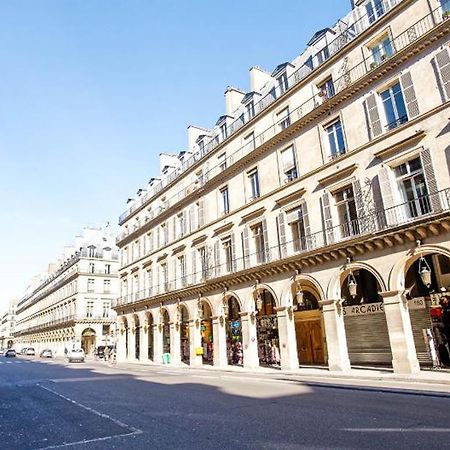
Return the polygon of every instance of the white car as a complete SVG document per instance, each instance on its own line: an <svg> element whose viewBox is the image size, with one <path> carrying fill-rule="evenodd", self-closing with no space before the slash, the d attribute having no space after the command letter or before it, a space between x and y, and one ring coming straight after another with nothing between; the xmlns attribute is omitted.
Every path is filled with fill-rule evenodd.
<svg viewBox="0 0 450 450"><path fill-rule="evenodd" d="M31 347L29 348L27 348L26 351L25 355L28 356L35 356L35 349Z"/></svg>
<svg viewBox="0 0 450 450"><path fill-rule="evenodd" d="M66 355L67 358L69 363L72 362L84 362L85 358L85 353L83 349L79 348L80 349L76 349L68 350L68 351Z"/></svg>

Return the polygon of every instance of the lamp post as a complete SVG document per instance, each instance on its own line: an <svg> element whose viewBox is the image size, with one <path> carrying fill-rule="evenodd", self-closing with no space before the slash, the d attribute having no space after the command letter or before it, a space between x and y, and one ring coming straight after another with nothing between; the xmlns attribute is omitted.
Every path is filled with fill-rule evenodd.
<svg viewBox="0 0 450 450"><path fill-rule="evenodd" d="M301 286L301 281L302 280L298 279L296 281L296 295L295 293L297 304L299 307L303 307L305 306L304 297L304 293Z"/></svg>
<svg viewBox="0 0 450 450"><path fill-rule="evenodd" d="M431 274L431 269L428 263L424 257L421 251L421 241L418 240L417 243L418 248L420 252L420 256L419 263L418 272L422 282L427 288L428 289L430 289L432 283Z"/></svg>
<svg viewBox="0 0 450 450"><path fill-rule="evenodd" d="M350 296L354 299L357 295L357 283L352 271L350 271L348 278L348 287Z"/></svg>

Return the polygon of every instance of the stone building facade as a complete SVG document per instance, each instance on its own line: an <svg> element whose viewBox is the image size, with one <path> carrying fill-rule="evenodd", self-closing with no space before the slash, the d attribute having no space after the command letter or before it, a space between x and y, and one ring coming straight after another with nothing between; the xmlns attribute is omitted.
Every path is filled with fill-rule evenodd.
<svg viewBox="0 0 450 450"><path fill-rule="evenodd" d="M57 355L63 356L66 348L81 347L90 355L98 345L115 345L115 324L116 315L111 306L119 291L118 280L118 255L114 237L108 228L85 228L81 236L76 237L74 246L65 247L62 259L50 266L47 274L37 277L31 284L27 292L18 304L15 337L16 348L34 347L37 352L49 348Z"/></svg>
<svg viewBox="0 0 450 450"><path fill-rule="evenodd" d="M230 87L225 92L226 111L211 129L189 126L187 150L176 155L161 153L160 174L139 191L120 218L121 232L117 240L121 253L120 274L121 294L114 305L119 320L118 359L225 366L232 363L250 368L262 365L293 369L303 365L328 365L331 370L347 370L353 365L386 365L401 373L416 373L420 367L437 363L440 292L450 286L450 197L449 180L450 146L449 104L450 94L450 2L434 0L366 0L355 2L350 13L333 26L316 32L302 54L293 61L278 65L271 73L251 67L249 92Z"/></svg>
<svg viewBox="0 0 450 450"><path fill-rule="evenodd" d="M16 309L17 301L11 301L8 306L8 309L1 315L0 320L0 349L14 348L14 336L16 316Z"/></svg>

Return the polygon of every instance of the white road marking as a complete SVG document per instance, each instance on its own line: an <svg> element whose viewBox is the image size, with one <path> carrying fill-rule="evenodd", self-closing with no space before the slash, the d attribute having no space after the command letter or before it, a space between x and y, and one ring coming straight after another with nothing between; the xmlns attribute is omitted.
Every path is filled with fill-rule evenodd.
<svg viewBox="0 0 450 450"><path fill-rule="evenodd" d="M115 424L124 429L129 430L129 432L121 434L111 435L99 438L89 439L73 442L43 447L36 450L46 450L74 446L89 443L105 441L120 437L123 437L141 434L144 432L141 430L126 424L106 414L100 412L92 408L82 404L63 395L47 387L37 384L41 388L59 397L64 400L77 406L102 418L111 421Z"/></svg>
<svg viewBox="0 0 450 450"><path fill-rule="evenodd" d="M7 364L11 364L13 362L9 361L4 362Z"/></svg>
<svg viewBox="0 0 450 450"><path fill-rule="evenodd" d="M217 379L217 377L206 375L191 375L192 378L196 378L209 379Z"/></svg>
<svg viewBox="0 0 450 450"><path fill-rule="evenodd" d="M366 433L375 432L375 433L384 432L382 433L389 432L402 433L406 432L421 433L425 432L428 433L450 433L450 428L375 428L345 428L341 431L358 432Z"/></svg>

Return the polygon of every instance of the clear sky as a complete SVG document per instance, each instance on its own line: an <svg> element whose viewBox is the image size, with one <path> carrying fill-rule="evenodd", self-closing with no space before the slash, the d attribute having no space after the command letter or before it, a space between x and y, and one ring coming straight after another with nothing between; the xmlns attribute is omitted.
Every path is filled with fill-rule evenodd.
<svg viewBox="0 0 450 450"><path fill-rule="evenodd" d="M0 202L1 208L0 311L11 298L20 298L33 275L45 270L48 264L59 256L64 245L71 244L74 236L86 225L115 224L125 208L125 201L158 172L158 154L163 151L176 152L185 149L187 141L186 127L190 124L211 127L224 111L224 92L228 84L249 90L249 67L256 65L271 71L277 64L291 60L301 53L312 34L319 29L332 25L350 10L350 0L278 1L254 0L15 0L0 2Z"/></svg>

